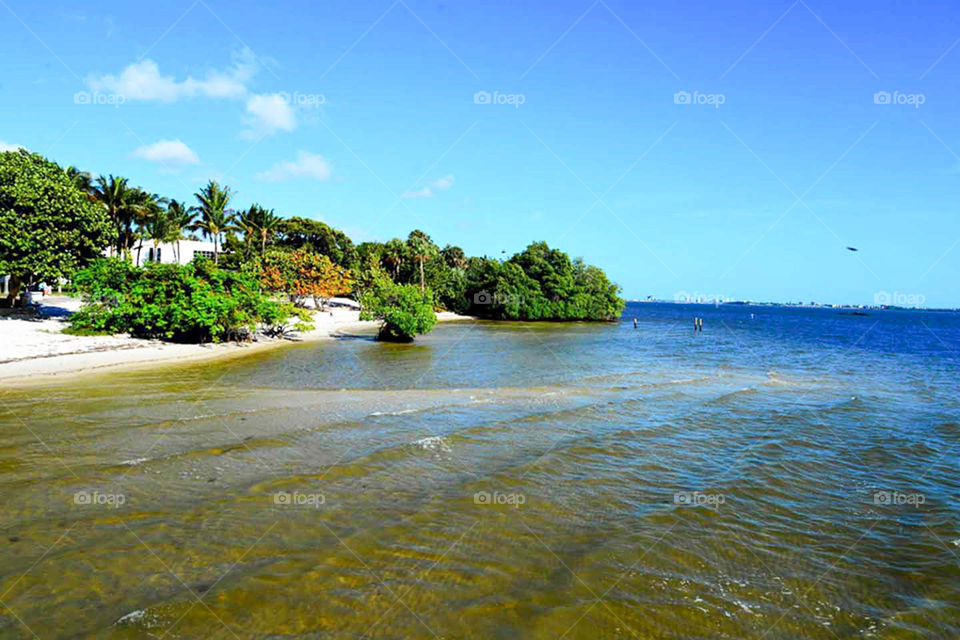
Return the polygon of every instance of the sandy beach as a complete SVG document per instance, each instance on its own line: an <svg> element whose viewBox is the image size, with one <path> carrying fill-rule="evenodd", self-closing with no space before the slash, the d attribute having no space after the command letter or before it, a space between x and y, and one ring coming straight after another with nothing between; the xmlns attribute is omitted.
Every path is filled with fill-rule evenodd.
<svg viewBox="0 0 960 640"><path fill-rule="evenodd" d="M42 303L43 319L31 319L23 317L0 316L0 377L4 383L32 382L39 378L77 374L97 369L151 365L174 361L181 362L233 356L289 344L289 340L261 340L249 343L181 344L136 338L125 335L103 336L73 336L62 332L69 324L68 315L80 307L80 299L63 296L48 296ZM330 340L341 334L374 331L378 325L375 321L360 321L358 310L350 300L334 299L328 310L313 313L314 330L297 335L299 341ZM438 313L438 322L468 321L474 318L448 312Z"/></svg>

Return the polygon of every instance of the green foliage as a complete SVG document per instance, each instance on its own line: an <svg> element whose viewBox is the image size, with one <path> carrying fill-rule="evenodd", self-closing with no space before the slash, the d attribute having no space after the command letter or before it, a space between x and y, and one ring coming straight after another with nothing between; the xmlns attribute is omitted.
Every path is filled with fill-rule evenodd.
<svg viewBox="0 0 960 640"><path fill-rule="evenodd" d="M247 211L240 213L237 217L237 226L244 234L244 243L249 247L256 244L259 255L265 255L267 245L273 242L278 230L283 223L283 219L276 215L272 209L268 210L254 203Z"/></svg>
<svg viewBox="0 0 960 640"><path fill-rule="evenodd" d="M360 297L362 308L360 318L364 320L378 320L382 323L377 339L396 342L411 342L416 335L428 333L436 322L436 315L433 308L433 296L430 290L422 291L415 285L398 285L382 274Z"/></svg>
<svg viewBox="0 0 960 640"><path fill-rule="evenodd" d="M194 196L200 205L194 208L129 185L126 178L100 175L97 179L73 167L64 169L24 151L2 154L0 173L0 272L11 272L15 277L53 279L70 273L97 254L108 240L126 258L137 237L142 239L141 245L173 242L179 263L179 241L186 230L200 231L214 242L213 265L198 259L196 269L205 285L230 289L223 273L230 270L238 281L290 297L299 302L312 295L318 305L329 296L347 294L352 287L357 298L371 300L369 314L384 320L384 338L408 339L427 326L418 319L440 308L495 319L546 320L615 320L625 307L617 288L602 271L539 241L505 261L469 256L459 247L448 245L441 249L424 231L414 229L404 241L396 237L384 243L366 242L356 247L346 234L320 221L297 217L286 219L255 203L238 215L229 207L235 192L212 180ZM388 321L386 309L402 308L396 322ZM208 330L212 339L230 329ZM138 275L134 278L148 282L154 275ZM422 306L429 305L429 313L420 314ZM175 277L189 278L179 271Z"/></svg>
<svg viewBox="0 0 960 640"><path fill-rule="evenodd" d="M118 255L131 249L136 238L135 225L143 225L150 217L155 217L162 211L161 205L165 200L138 187L130 187L126 178L100 175L95 184L90 183L88 194L90 198L99 203L106 211L114 226L115 250ZM75 184L85 185L86 180L74 171L68 173Z"/></svg>
<svg viewBox="0 0 960 640"><path fill-rule="evenodd" d="M9 274L28 285L39 277L51 281L61 277L71 277L76 270L99 255L112 240L112 227L105 211L90 201L86 194L77 187L76 179L54 163L24 150L0 153L0 274Z"/></svg>
<svg viewBox="0 0 960 640"><path fill-rule="evenodd" d="M421 291L425 291L425 263L435 258L439 253L439 248L432 241L429 235L419 230L414 230L409 235L407 241L407 253L418 269L419 282Z"/></svg>
<svg viewBox="0 0 960 640"><path fill-rule="evenodd" d="M227 208L234 192L228 187L222 186L217 182L212 180L195 195L199 203L197 210L200 216L200 220L194 224L195 228L201 231L205 237L213 239L214 245L214 262L218 264L221 242L222 233L238 229L234 224L235 215L233 211Z"/></svg>
<svg viewBox="0 0 960 640"><path fill-rule="evenodd" d="M293 217L282 221L278 228L278 235L277 244L282 247L294 249L304 249L327 256L335 263L343 267L353 270L359 268L360 260L357 250L352 241L346 234L320 221L297 217Z"/></svg>
<svg viewBox="0 0 960 640"><path fill-rule="evenodd" d="M619 287L609 281L603 271L578 259L571 261L567 254L549 247L544 241L528 245L526 250L503 263L487 259L471 259L468 264L466 290L471 301L470 312L475 315L498 319L541 320L615 320L620 317L625 303L619 296Z"/></svg>
<svg viewBox="0 0 960 640"><path fill-rule="evenodd" d="M74 282L84 294L84 305L72 318L74 332L129 333L137 337L156 338L180 342L216 342L247 337L260 325L276 325L284 323L294 312L291 305L278 302L261 293L256 280L242 273L220 269L207 260L184 266L169 264L149 264L141 269L121 259L100 259L78 273Z"/></svg>

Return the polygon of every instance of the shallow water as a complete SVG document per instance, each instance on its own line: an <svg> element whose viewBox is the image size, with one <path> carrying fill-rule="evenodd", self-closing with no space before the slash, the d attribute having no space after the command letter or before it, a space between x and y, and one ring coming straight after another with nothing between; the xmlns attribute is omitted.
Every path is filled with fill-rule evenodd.
<svg viewBox="0 0 960 640"><path fill-rule="evenodd" d="M413 345L398 346L357 339L288 347L227 361L106 374L4 393L0 422L0 638L28 638L953 638L960 637L960 396L960 314L887 311L849 317L836 311L632 304L620 325L446 324ZM693 315L705 317L703 334L692 333Z"/></svg>

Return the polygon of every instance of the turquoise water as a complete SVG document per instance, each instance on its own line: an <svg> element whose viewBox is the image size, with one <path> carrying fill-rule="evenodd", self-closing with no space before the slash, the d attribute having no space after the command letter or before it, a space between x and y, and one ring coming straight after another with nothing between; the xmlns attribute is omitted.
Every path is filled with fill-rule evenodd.
<svg viewBox="0 0 960 640"><path fill-rule="evenodd" d="M227 361L104 374L6 393L0 424L0 529L0 637L109 638L960 638L960 457L960 314L877 310L858 317L833 310L631 304L620 324L447 323L413 345L383 345L362 337L291 346ZM692 332L694 314L705 319L703 333Z"/></svg>

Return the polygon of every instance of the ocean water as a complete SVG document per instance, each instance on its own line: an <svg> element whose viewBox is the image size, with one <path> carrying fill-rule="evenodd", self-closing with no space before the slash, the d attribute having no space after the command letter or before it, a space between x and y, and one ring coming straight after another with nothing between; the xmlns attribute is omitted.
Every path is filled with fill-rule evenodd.
<svg viewBox="0 0 960 640"><path fill-rule="evenodd" d="M385 345L360 336L316 344L298 344L218 362L99 374L3 392L0 419L0 638L958 638L960 630L960 313L871 310L865 317L828 310L631 303L619 324L539 324L472 322L444 324L412 345ZM693 316L704 317L703 333L693 333Z"/></svg>

